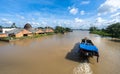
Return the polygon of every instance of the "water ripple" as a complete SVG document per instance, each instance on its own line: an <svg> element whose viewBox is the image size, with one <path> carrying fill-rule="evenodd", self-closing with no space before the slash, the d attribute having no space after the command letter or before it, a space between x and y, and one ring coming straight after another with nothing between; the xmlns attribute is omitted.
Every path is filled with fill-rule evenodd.
<svg viewBox="0 0 120 74"><path fill-rule="evenodd" d="M93 74L93 73L90 67L89 63L80 63L78 66L73 69L73 74Z"/></svg>

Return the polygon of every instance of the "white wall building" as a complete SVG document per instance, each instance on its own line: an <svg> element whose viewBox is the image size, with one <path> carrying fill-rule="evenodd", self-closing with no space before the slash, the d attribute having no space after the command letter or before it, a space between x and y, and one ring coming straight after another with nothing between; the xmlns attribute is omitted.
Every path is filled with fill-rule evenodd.
<svg viewBox="0 0 120 74"><path fill-rule="evenodd" d="M15 28L2 28L2 33L5 33L12 30L17 29Z"/></svg>

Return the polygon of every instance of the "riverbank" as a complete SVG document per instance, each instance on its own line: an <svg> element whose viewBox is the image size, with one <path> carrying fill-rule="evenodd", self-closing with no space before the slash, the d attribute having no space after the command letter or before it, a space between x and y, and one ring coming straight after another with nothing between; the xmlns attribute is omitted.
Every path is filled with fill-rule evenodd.
<svg viewBox="0 0 120 74"><path fill-rule="evenodd" d="M91 32L89 33L97 34L102 36L106 36L114 38L116 38L120 39L120 29L119 31L120 27L120 23L118 22L119 23L115 23L108 26L106 28L100 29L96 27L90 27L89 31Z"/></svg>
<svg viewBox="0 0 120 74"><path fill-rule="evenodd" d="M20 40L27 39L37 38L50 35L54 35L56 33L46 33L42 34L36 34L35 36L35 34L32 36L25 36L17 38L15 37L8 37L0 38L0 41L8 42Z"/></svg>
<svg viewBox="0 0 120 74"><path fill-rule="evenodd" d="M110 37L112 35L105 32L101 31L94 30L96 31L90 31L90 33L95 34L97 34L103 36L109 36Z"/></svg>
<svg viewBox="0 0 120 74"><path fill-rule="evenodd" d="M91 34L96 34L101 36L102 37L108 37L110 41L119 42L120 42L120 38L118 38L112 37L112 35L102 31L90 31Z"/></svg>

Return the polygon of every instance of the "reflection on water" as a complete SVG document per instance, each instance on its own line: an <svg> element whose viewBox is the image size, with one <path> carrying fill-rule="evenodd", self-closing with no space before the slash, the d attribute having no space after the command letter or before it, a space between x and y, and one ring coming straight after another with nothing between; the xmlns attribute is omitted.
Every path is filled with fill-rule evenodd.
<svg viewBox="0 0 120 74"><path fill-rule="evenodd" d="M77 62L82 63L87 63L85 62L90 63L89 58L85 57L87 58L80 58L80 52L79 54L80 50L79 52L79 46L80 42L79 42L75 44L73 48L72 50L71 48L71 51L67 53L66 58L66 59Z"/></svg>
<svg viewBox="0 0 120 74"><path fill-rule="evenodd" d="M28 39L17 41L12 42L8 43L4 42L0 42L0 74L93 74L119 74L120 72L120 63L119 65L120 58L119 60L120 54L120 43L118 42L110 41L109 39L105 38L101 38L101 37L97 35L91 34L90 35L88 31L75 31L73 32L64 34L64 35L59 34L57 35L47 36L35 39ZM86 36L92 40L95 45L99 48L100 56L100 58L99 63L96 63L95 57L91 59L90 58L90 63L83 62L83 63L79 61L79 58L77 54L78 49L77 48L78 43L80 42L82 38L86 37ZM72 55L71 53L72 51Z"/></svg>

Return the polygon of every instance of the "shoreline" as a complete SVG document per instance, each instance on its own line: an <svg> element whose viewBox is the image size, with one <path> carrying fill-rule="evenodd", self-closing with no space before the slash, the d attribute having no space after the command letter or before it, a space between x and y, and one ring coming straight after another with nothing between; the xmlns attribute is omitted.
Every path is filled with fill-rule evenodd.
<svg viewBox="0 0 120 74"><path fill-rule="evenodd" d="M30 36L18 37L20 38L8 37L0 38L0 41L5 42L10 42L20 40L28 39L39 38L45 36L54 35L56 33L44 33L46 34L41 34Z"/></svg>

